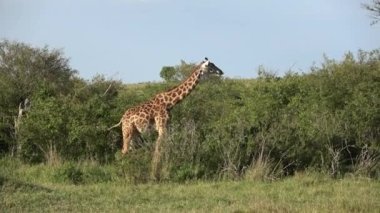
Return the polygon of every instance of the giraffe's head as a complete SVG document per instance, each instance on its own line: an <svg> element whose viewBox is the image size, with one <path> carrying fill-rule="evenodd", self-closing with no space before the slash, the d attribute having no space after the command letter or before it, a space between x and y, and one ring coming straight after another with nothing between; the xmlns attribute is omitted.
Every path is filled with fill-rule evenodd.
<svg viewBox="0 0 380 213"><path fill-rule="evenodd" d="M222 70L215 65L215 64L208 60L207 56L204 61L201 64L202 73L205 74L214 74L219 75L219 76L224 74Z"/></svg>

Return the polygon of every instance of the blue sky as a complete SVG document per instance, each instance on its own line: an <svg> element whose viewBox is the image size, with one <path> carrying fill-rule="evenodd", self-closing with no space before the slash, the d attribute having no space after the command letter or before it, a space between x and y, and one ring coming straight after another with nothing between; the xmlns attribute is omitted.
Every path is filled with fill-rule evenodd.
<svg viewBox="0 0 380 213"><path fill-rule="evenodd" d="M258 66L262 65L281 75L289 69L301 72L307 72L314 62L318 65L323 59L323 54L335 59L341 59L348 50L356 53L358 49L371 50L380 47L380 24L371 26L368 12L361 8L361 4L369 0L281 0L235 0L107 0L0 0L0 39L14 40L24 42L36 47L48 46L52 48L62 49L66 57L70 58L71 67L78 70L82 78L89 79L98 74L102 74L109 78L131 83L160 80L159 73L162 66L179 64L181 59L187 62L198 62L206 56L221 68L227 77L251 78L256 76Z"/></svg>

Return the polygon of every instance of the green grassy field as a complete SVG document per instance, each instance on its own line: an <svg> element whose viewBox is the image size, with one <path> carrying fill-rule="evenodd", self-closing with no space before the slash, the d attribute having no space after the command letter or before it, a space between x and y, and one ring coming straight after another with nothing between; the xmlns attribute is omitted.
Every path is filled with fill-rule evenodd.
<svg viewBox="0 0 380 213"><path fill-rule="evenodd" d="M20 164L16 164L3 160L0 165L0 206L1 212L140 212L204 212L208 211L215 212L380 212L380 182L364 178L348 178L337 180L316 173L304 174L298 174L292 177L274 181L251 181L247 180L235 181L203 181L184 183L158 183L132 184L120 179L111 179L90 183L74 184L63 181L61 182L51 179L55 170L46 165L32 166L27 166Z"/></svg>

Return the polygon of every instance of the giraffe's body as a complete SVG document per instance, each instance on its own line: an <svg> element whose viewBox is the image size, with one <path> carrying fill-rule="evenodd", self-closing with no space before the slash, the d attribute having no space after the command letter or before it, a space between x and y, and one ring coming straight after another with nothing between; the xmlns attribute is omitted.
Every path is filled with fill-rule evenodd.
<svg viewBox="0 0 380 213"><path fill-rule="evenodd" d="M216 74L221 75L224 73L206 58L206 60L196 66L194 70L190 76L178 86L168 91L160 93L155 96L150 100L142 104L129 109L124 114L120 122L111 128L115 127L121 124L122 125L123 143L122 154L124 155L128 153L132 139L145 131L155 124L155 128L158 133L158 138L155 147L153 158L153 165L159 161L160 150L160 144L166 132L166 128L169 117L169 110L190 93L198 83L201 77L205 74Z"/></svg>

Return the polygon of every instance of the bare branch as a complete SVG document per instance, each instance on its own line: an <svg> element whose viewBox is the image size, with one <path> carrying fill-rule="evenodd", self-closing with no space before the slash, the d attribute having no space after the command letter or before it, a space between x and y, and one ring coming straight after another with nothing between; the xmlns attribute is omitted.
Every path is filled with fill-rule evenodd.
<svg viewBox="0 0 380 213"><path fill-rule="evenodd" d="M380 21L380 0L373 0L371 4L362 4L362 7L367 10L371 13L370 16L373 20L371 23L372 26Z"/></svg>
<svg viewBox="0 0 380 213"><path fill-rule="evenodd" d="M105 96L111 88L113 84L114 83L110 83L110 84L106 90L103 94L103 96Z"/></svg>

